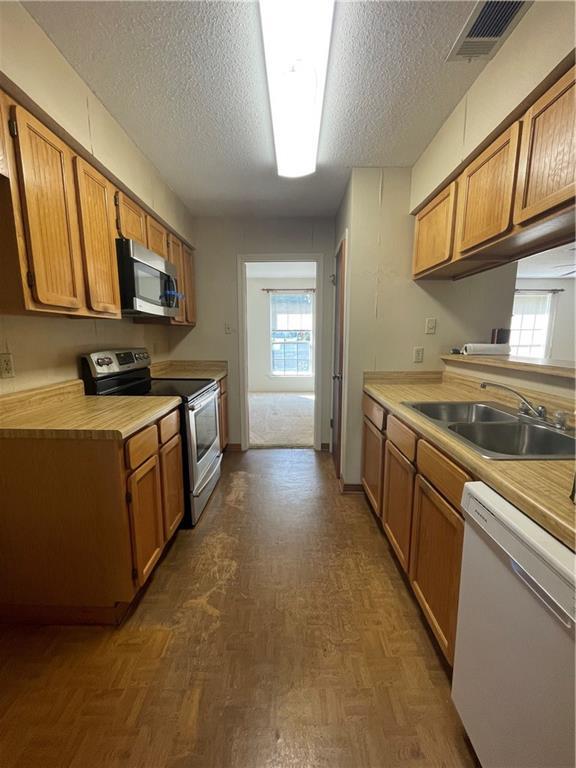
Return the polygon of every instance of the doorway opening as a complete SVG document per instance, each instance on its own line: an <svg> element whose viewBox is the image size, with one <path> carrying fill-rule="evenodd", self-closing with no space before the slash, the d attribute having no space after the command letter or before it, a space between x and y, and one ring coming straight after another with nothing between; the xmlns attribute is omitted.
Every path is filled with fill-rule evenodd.
<svg viewBox="0 0 576 768"><path fill-rule="evenodd" d="M246 379L248 442L249 448L280 447L313 448L315 443L317 317L317 265L315 261L247 261L245 265L246 336Z"/></svg>

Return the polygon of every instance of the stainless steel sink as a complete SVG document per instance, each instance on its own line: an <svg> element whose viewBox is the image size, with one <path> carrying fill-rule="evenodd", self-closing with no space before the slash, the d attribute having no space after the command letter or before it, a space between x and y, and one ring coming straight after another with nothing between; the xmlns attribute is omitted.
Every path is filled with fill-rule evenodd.
<svg viewBox="0 0 576 768"><path fill-rule="evenodd" d="M519 418L516 422L492 423L452 423L447 428L481 451L484 457L497 459L570 459L575 456L576 442L575 437L542 424L531 423Z"/></svg>
<svg viewBox="0 0 576 768"><path fill-rule="evenodd" d="M486 458L498 460L563 460L573 459L576 455L576 441L573 430L567 431L561 430L532 417L521 414L504 405L493 403L471 401L427 402L403 403L407 406L435 422L440 429L453 435Z"/></svg>
<svg viewBox="0 0 576 768"><path fill-rule="evenodd" d="M434 420L445 422L461 422L465 423L486 422L515 421L516 415L492 403L470 402L420 402L407 404L413 409Z"/></svg>

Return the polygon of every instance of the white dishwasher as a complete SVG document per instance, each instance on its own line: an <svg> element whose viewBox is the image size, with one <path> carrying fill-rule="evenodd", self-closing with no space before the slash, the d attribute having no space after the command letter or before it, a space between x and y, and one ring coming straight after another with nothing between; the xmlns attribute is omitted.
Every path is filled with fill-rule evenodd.
<svg viewBox="0 0 576 768"><path fill-rule="evenodd" d="M465 522L462 568L452 689L452 698L483 768L574 768L575 762L575 554L482 482L466 483L462 500Z"/></svg>

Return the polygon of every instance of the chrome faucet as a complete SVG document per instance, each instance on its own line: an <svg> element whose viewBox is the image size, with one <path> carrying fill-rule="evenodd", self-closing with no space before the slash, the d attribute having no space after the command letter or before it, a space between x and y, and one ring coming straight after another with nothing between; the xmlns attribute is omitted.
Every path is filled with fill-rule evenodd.
<svg viewBox="0 0 576 768"><path fill-rule="evenodd" d="M541 405L534 407L530 401L518 391L506 385L494 382L489 382L484 381L479 385L483 389L490 387L496 388L511 392L513 394L518 397L521 402L519 409L520 413L527 415L531 413L534 417L545 420L547 413L545 406Z"/></svg>

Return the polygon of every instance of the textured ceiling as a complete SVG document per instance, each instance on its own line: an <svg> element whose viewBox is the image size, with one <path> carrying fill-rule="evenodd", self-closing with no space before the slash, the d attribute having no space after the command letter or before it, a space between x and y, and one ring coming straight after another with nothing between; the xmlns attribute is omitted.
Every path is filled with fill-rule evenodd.
<svg viewBox="0 0 576 768"><path fill-rule="evenodd" d="M317 174L299 180L277 178L257 2L25 2L26 8L192 211L198 214L315 215L332 214L338 208L351 166L412 165L482 68L483 63L443 62L474 4L470 2L399 1L365 2L337 2L321 133Z"/></svg>
<svg viewBox="0 0 576 768"><path fill-rule="evenodd" d="M576 277L576 243L570 243L523 259L518 262L517 278L551 278Z"/></svg>

